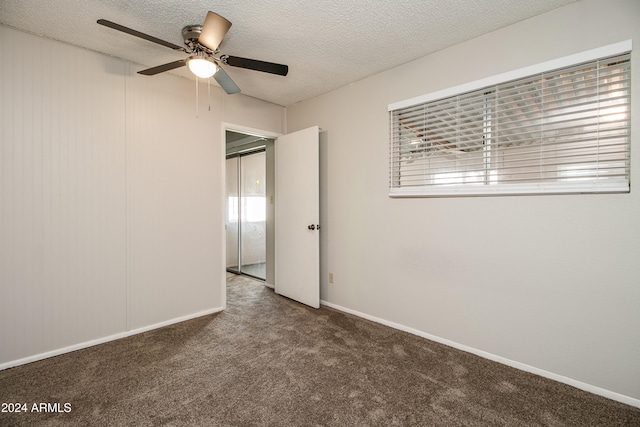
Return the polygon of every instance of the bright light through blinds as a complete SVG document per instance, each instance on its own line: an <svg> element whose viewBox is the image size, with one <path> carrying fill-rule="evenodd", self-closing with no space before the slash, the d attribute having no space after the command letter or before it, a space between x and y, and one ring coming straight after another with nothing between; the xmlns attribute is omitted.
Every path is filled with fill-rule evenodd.
<svg viewBox="0 0 640 427"><path fill-rule="evenodd" d="M445 98L391 110L390 196L404 196L620 192L629 192L630 137L630 53L598 59L480 88Z"/></svg>

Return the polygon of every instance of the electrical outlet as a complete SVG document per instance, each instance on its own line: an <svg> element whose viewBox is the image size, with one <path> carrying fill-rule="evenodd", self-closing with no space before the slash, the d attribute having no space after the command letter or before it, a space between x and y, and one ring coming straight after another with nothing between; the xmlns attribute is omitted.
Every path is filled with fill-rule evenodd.
<svg viewBox="0 0 640 427"><path fill-rule="evenodd" d="M329 283L334 283L334 276L332 272L330 272L329 275Z"/></svg>

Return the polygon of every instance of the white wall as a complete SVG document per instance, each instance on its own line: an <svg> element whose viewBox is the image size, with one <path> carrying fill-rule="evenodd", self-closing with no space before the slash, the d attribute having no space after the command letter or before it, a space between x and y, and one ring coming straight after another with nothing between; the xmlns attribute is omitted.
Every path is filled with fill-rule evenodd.
<svg viewBox="0 0 640 427"><path fill-rule="evenodd" d="M288 108L288 133L316 124L326 130L321 149L321 296L326 302L427 334L521 366L640 406L640 179L640 130L636 113L632 136L632 190L631 194L509 197L394 199L388 198L388 104L522 67L632 38L637 46L632 58L632 111L640 112L640 1L584 0L436 53ZM334 272L335 284L328 284L328 272Z"/></svg>
<svg viewBox="0 0 640 427"><path fill-rule="evenodd" d="M241 95L228 96L213 86L210 112L205 84L200 87L199 119L195 117L195 82L168 74L148 78L135 73L138 67L116 59L0 26L0 132L0 368L10 366L173 321L222 309L224 303L225 271L223 255L224 136L222 122L282 133L284 108Z"/></svg>

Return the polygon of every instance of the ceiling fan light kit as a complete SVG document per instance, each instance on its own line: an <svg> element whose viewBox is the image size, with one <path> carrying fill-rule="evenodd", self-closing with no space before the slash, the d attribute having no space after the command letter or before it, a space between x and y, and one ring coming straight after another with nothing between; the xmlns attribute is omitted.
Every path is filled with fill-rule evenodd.
<svg viewBox="0 0 640 427"><path fill-rule="evenodd" d="M209 10L203 25L193 25L185 26L181 31L186 48L104 19L99 19L97 23L108 27L181 52L191 55L187 58L139 71L139 74L151 76L187 65L190 71L198 77L206 79L212 76L227 94L239 93L240 89L220 65L243 68L277 75L286 76L288 72L288 66L269 62L226 55L216 56L219 52L219 46L233 23L223 17Z"/></svg>
<svg viewBox="0 0 640 427"><path fill-rule="evenodd" d="M217 64L210 58L206 56L203 52L199 52L199 53L187 59L187 63L189 70L195 75L200 78L206 79L211 77L217 72L218 68Z"/></svg>

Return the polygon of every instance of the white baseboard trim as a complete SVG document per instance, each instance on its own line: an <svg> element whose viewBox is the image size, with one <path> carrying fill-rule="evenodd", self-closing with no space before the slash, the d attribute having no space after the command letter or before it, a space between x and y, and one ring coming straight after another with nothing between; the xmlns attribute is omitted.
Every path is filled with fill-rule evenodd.
<svg viewBox="0 0 640 427"><path fill-rule="evenodd" d="M6 369L45 359L74 351L113 341L167 326L178 323L215 313L223 311L222 307L210 309L188 315L175 318L151 325L127 331L96 339L87 341L58 349L16 360L0 364L0 370Z"/></svg>
<svg viewBox="0 0 640 427"><path fill-rule="evenodd" d="M363 313L322 300L321 301L322 305L378 323L434 341L502 364L572 386L579 389L632 406L640 408L640 399L633 398L625 395L582 382L512 360L481 350L471 347L412 328L393 322Z"/></svg>

